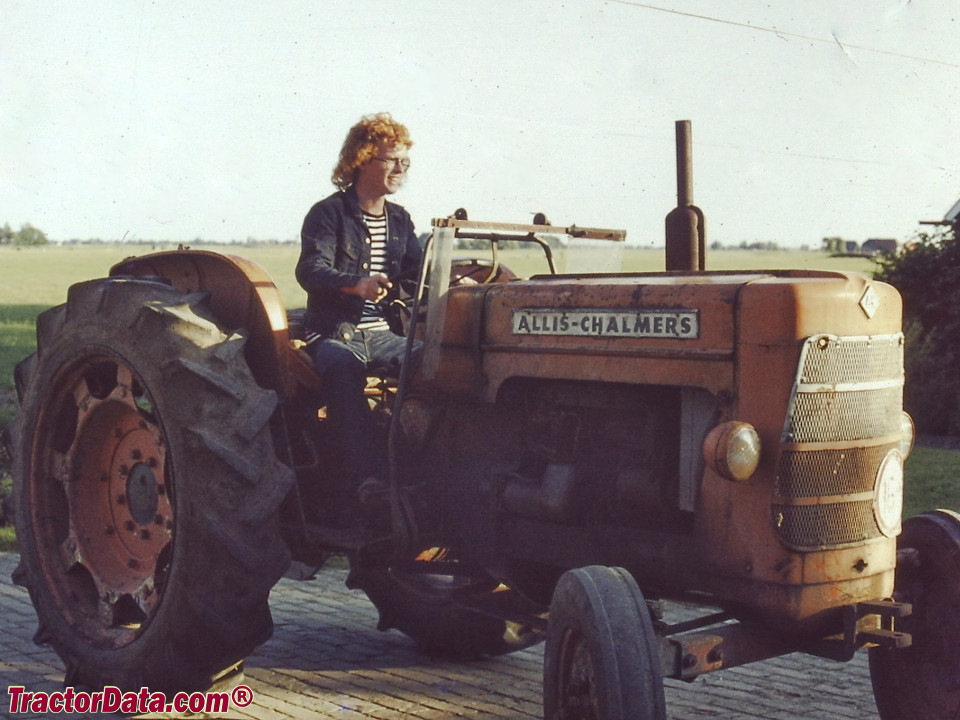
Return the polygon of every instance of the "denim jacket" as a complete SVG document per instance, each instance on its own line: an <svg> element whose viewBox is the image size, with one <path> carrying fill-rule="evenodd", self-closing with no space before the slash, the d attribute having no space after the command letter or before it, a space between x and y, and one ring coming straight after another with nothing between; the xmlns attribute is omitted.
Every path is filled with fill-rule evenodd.
<svg viewBox="0 0 960 720"><path fill-rule="evenodd" d="M301 234L301 253L296 269L296 278L307 294L306 328L326 337L352 338L362 314L364 302L360 297L342 292L340 288L352 286L361 278L370 274L371 240L353 187L336 193L315 204L305 217ZM411 218L404 208L394 203L386 202L387 226L387 239L385 273L393 280L400 272L415 271L419 266L422 255Z"/></svg>

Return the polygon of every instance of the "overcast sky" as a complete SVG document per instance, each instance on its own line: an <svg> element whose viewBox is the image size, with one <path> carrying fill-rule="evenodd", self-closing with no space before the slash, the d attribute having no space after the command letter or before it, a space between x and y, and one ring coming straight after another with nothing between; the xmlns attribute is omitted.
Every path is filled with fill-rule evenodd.
<svg viewBox="0 0 960 720"><path fill-rule="evenodd" d="M818 247L823 236L909 238L920 220L940 219L960 196L960 7L955 0L652 0L648 3L619 0L323 0L228 1L224 0L3 0L0 4L0 224L35 224L52 238L209 240L295 238L309 205L334 191L329 175L347 129L367 112L390 111L413 133L412 166L406 186L396 196L424 232L432 219L465 206L473 219L528 223L541 210L555 223L624 228L633 242L657 246L663 242L663 218L676 203L674 122L692 121L694 201L705 212L707 238L729 244L758 240Z"/></svg>

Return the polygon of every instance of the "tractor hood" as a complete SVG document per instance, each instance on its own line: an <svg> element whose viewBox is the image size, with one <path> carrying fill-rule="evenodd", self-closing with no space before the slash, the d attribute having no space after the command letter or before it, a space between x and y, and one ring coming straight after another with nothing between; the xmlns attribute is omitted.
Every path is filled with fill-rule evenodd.
<svg viewBox="0 0 960 720"><path fill-rule="evenodd" d="M502 382L510 377L540 377L617 382L696 385L717 392L734 387L734 350L749 345L799 347L804 337L823 332L866 335L897 331L900 320L900 302L894 290L859 273L799 271L773 271L744 273L673 273L583 276L541 276L529 280L480 286L450 288L448 296L437 380L473 395L481 386L486 399L493 400Z"/></svg>

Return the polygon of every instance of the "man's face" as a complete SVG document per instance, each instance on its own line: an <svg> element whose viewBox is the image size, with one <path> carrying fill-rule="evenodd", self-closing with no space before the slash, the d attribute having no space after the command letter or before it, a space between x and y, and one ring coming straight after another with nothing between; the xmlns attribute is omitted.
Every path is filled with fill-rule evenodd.
<svg viewBox="0 0 960 720"><path fill-rule="evenodd" d="M409 165L408 150L405 146L382 142L377 144L377 152L373 157L358 169L357 185L371 195L389 195L398 191L404 178L406 170Z"/></svg>

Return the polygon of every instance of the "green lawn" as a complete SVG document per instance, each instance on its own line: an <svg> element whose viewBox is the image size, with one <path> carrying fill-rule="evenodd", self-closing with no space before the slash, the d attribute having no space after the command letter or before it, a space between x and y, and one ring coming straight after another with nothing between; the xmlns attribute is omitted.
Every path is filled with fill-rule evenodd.
<svg viewBox="0 0 960 720"><path fill-rule="evenodd" d="M905 499L904 516L909 517L931 509L946 509L960 512L960 451L956 450L924 447L916 447L905 464Z"/></svg>

